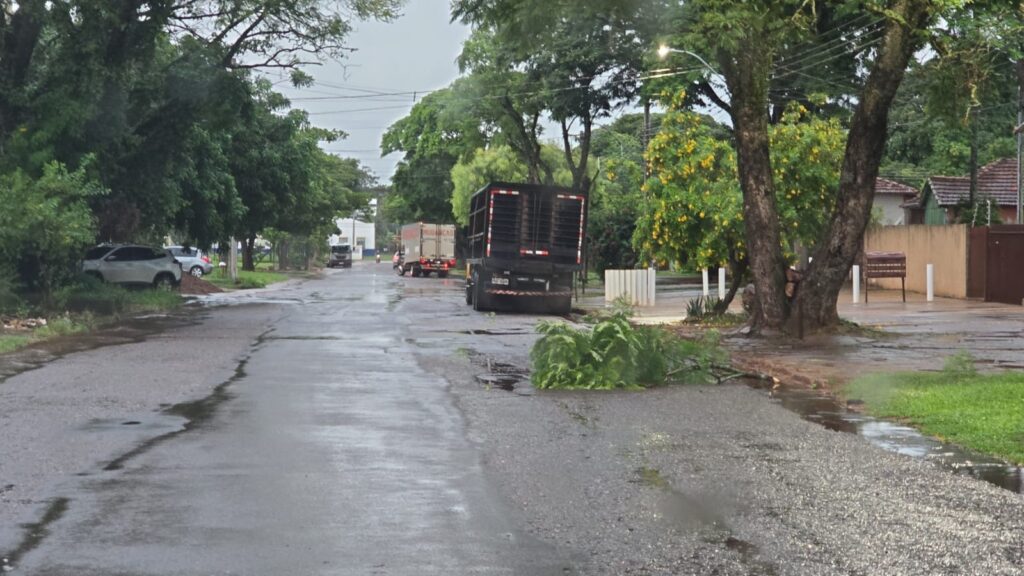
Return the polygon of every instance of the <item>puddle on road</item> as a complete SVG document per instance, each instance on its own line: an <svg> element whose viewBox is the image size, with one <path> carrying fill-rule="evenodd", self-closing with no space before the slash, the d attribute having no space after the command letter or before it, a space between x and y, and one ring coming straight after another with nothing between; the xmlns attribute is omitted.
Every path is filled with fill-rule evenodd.
<svg viewBox="0 0 1024 576"><path fill-rule="evenodd" d="M478 329L473 329L458 331L455 333L465 334L475 336L497 336L520 335L531 335L536 332L532 329L525 328L519 329L512 328L510 329L500 330Z"/></svg>
<svg viewBox="0 0 1024 576"><path fill-rule="evenodd" d="M512 364L497 362L486 356L471 350L466 351L472 362L486 368L487 372L475 376L476 380L489 388L496 388L523 396L532 396L536 391L530 381L528 370Z"/></svg>
<svg viewBox="0 0 1024 576"><path fill-rule="evenodd" d="M876 419L851 410L837 398L812 390L788 388L775 390L774 397L784 407L831 430L860 435L873 444L889 451L934 462L958 475L970 476L1014 492L1024 494L1024 469L995 458L977 453L924 436L914 428L887 421ZM757 388L763 387L762 382L750 382L751 386Z"/></svg>
<svg viewBox="0 0 1024 576"><path fill-rule="evenodd" d="M515 385L523 380L522 378L514 376L489 373L476 375L476 380L490 387L498 388L507 391L514 391Z"/></svg>

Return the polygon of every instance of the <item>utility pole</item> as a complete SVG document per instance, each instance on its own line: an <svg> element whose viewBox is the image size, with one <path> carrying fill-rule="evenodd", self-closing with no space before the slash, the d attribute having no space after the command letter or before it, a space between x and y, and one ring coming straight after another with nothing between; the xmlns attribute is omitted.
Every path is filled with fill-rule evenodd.
<svg viewBox="0 0 1024 576"><path fill-rule="evenodd" d="M641 140L642 146L642 154L645 155L650 139L651 126L650 107L650 101L646 97L644 100L644 117L643 132ZM650 177L649 168L645 158L641 158L644 166L644 174L645 180Z"/></svg>
<svg viewBox="0 0 1024 576"><path fill-rule="evenodd" d="M1016 223L1020 224L1024 223L1024 187L1024 168L1022 168L1022 148L1024 148L1024 134L1021 133L1024 128L1024 59L1019 59L1016 63L1016 68L1018 80L1018 105L1017 128L1015 131L1017 147L1017 193L1016 216Z"/></svg>
<svg viewBox="0 0 1024 576"><path fill-rule="evenodd" d="M229 276L232 282L236 282L238 277L237 263L238 257L237 241L235 237L231 237L229 240L230 245L228 253L228 270Z"/></svg>

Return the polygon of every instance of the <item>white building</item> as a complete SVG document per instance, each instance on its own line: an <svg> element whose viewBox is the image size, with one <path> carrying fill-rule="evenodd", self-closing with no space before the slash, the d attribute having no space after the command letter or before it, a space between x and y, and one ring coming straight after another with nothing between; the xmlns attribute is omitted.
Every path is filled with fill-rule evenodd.
<svg viewBox="0 0 1024 576"><path fill-rule="evenodd" d="M336 225L340 233L333 235L329 238L329 245L349 244L353 246L353 259L360 259L364 256L376 256L375 235L375 223L352 218L337 218ZM376 214L377 206L377 199L370 199L369 215L371 219Z"/></svg>
<svg viewBox="0 0 1024 576"><path fill-rule="evenodd" d="M876 178L875 190L873 200L873 210L880 212L881 220L880 225L903 225L908 223L905 218L904 204L917 196L918 190L906 185L893 181L881 178Z"/></svg>

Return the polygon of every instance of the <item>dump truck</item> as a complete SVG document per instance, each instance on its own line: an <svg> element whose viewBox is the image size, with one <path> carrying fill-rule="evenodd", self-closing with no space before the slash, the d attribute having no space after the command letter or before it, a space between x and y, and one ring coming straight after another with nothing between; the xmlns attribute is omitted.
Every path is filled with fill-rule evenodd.
<svg viewBox="0 0 1024 576"><path fill-rule="evenodd" d="M483 187L471 197L470 204L467 265L466 302L476 310L515 310L539 308L554 314L568 314L571 310L574 275L583 270L587 217L587 195L556 186L494 182Z"/></svg>
<svg viewBox="0 0 1024 576"><path fill-rule="evenodd" d="M455 226L450 224L434 224L418 222L405 225L401 228L400 239L400 256L394 270L400 275L410 274L414 277L427 276L432 272L441 278L446 277L451 269L456 266L455 243Z"/></svg>

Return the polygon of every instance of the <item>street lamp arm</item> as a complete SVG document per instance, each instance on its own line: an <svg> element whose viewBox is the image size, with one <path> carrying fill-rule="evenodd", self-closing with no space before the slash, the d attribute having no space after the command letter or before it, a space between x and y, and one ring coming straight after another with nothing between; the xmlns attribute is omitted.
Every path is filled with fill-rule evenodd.
<svg viewBox="0 0 1024 576"><path fill-rule="evenodd" d="M670 53L676 53L685 54L697 59L697 60L701 62L706 69L713 74L717 75L721 75L718 71L713 68L703 57L693 52L687 50L672 48L664 44L659 47L658 52L659 57L663 59Z"/></svg>

